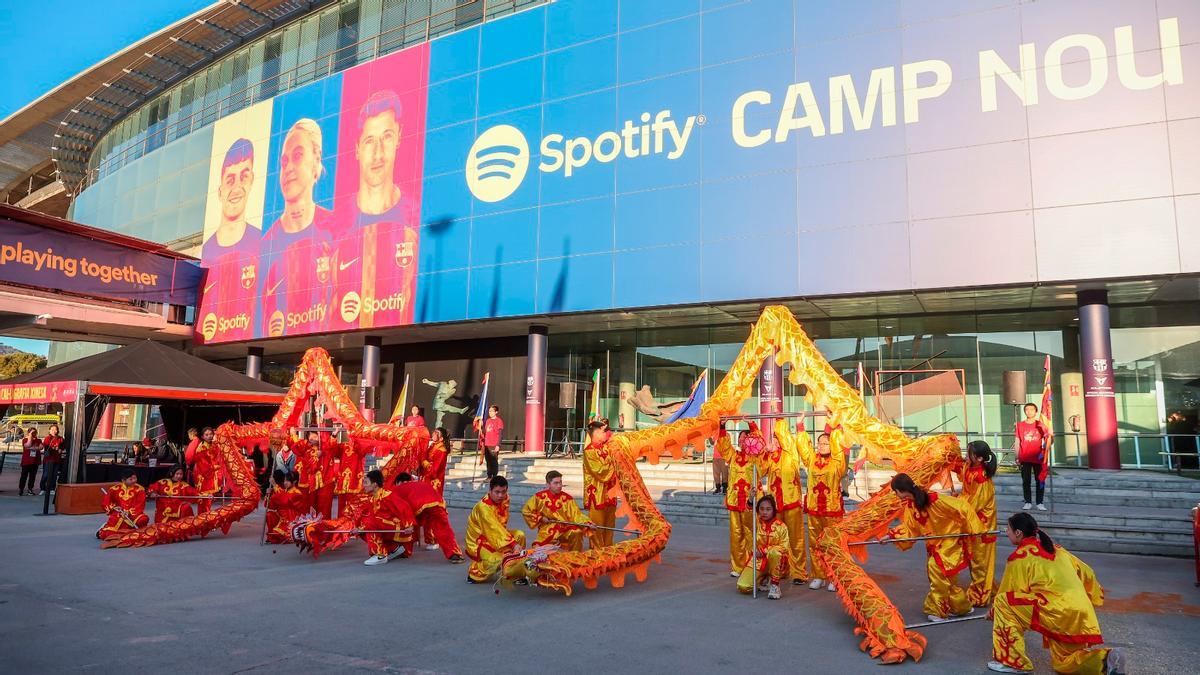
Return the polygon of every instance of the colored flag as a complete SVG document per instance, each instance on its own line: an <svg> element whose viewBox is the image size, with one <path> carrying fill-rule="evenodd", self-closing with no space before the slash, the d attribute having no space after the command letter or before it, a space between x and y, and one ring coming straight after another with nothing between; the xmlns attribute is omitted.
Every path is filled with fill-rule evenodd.
<svg viewBox="0 0 1200 675"><path fill-rule="evenodd" d="M1045 446L1043 450L1042 465L1038 475L1038 483L1044 487L1045 482L1048 475L1053 437L1051 375L1050 355L1046 355L1044 363L1044 379L1042 397L1040 408L1040 421L1045 428L1047 436Z"/></svg>
<svg viewBox="0 0 1200 675"><path fill-rule="evenodd" d="M599 417L600 383L600 370L596 369L592 379L592 391L590 408L588 418L589 422Z"/></svg>
<svg viewBox="0 0 1200 675"><path fill-rule="evenodd" d="M704 370L694 383L689 397L680 408L675 411L665 422L668 424L681 419L685 419L695 417L700 414L701 407L707 400L707 370Z"/></svg>
<svg viewBox="0 0 1200 675"><path fill-rule="evenodd" d="M482 381L483 387L474 419L473 418L472 425L479 438L478 444L479 452L477 463L482 463L484 459L484 448L483 439L485 430L484 427L487 417L488 405L488 388L490 372L484 374Z"/></svg>
<svg viewBox="0 0 1200 675"><path fill-rule="evenodd" d="M389 424L400 426L404 425L405 414L408 391L409 379L409 375L406 374L402 388L393 412L389 420Z"/></svg>

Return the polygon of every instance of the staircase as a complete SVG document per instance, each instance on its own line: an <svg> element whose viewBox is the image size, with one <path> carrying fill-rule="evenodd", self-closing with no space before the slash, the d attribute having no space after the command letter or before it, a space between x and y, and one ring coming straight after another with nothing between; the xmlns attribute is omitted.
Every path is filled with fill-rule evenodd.
<svg viewBox="0 0 1200 675"><path fill-rule="evenodd" d="M1031 511L1051 536L1069 550L1187 557L1193 554L1191 508L1200 503L1200 481L1148 471L1096 472L1080 469L1056 469L1047 489L1046 504L1050 511ZM663 462L653 466L641 461L638 466L646 486L666 518L673 523L725 526L729 520L722 496L712 494L711 464ZM501 473L507 477L514 518L526 500L544 487L544 473L553 469L563 474L565 489L582 504L582 468L580 459L529 458L518 455L501 455ZM448 506L469 509L487 492L483 466L475 466L475 455L456 455L449 459L445 494ZM1023 501L1019 475L1002 473L996 476L997 516L1001 528L1008 515L1020 509ZM860 472L850 490L849 509L890 479L892 472L870 469Z"/></svg>

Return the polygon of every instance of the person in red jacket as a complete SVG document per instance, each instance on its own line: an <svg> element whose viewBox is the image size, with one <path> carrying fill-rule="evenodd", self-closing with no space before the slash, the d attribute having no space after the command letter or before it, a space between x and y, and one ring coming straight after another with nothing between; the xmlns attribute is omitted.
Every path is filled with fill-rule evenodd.
<svg viewBox="0 0 1200 675"><path fill-rule="evenodd" d="M369 566L382 565L394 559L412 557L412 535L416 520L411 507L399 494L383 487L384 480L381 470L372 470L365 475L364 491L369 497L366 514L361 523L370 556L363 564Z"/></svg>
<svg viewBox="0 0 1200 675"><path fill-rule="evenodd" d="M411 507L415 515L418 527L425 532L427 543L426 550L436 550L440 548L448 561L457 565L465 560L457 544L455 533L451 527L443 498L426 481L415 481L409 473L400 473L392 490L402 497Z"/></svg>
<svg viewBox="0 0 1200 675"><path fill-rule="evenodd" d="M487 476L489 480L497 475L499 471L499 460L500 448L504 427L504 423L499 414L500 410L496 404L488 407L488 418L484 421L480 430L482 439L483 453L487 469Z"/></svg>
<svg viewBox="0 0 1200 675"><path fill-rule="evenodd" d="M170 478L161 479L150 485L146 494L158 497L172 497L167 499L156 499L154 523L167 522L193 516L191 503L195 500L185 498L198 496L198 491L184 480L185 467L177 465L172 471Z"/></svg>
<svg viewBox="0 0 1200 675"><path fill-rule="evenodd" d="M44 454L42 462L43 471L40 486L42 492L54 492L56 489L60 468L66 449L63 437L60 434L58 424L51 424L48 429L48 435L42 439Z"/></svg>
<svg viewBox="0 0 1200 675"><path fill-rule="evenodd" d="M200 496L216 496L223 490L223 480L222 461L214 444L215 432L211 427L204 427L201 436L201 441L194 454L194 479L196 490ZM197 514L204 514L210 510L212 499L204 499L197 502Z"/></svg>
<svg viewBox="0 0 1200 675"><path fill-rule="evenodd" d="M291 523L309 511L306 497L296 486L297 476L295 472L286 473L281 470L275 470L273 477L275 485L267 501L266 526L266 543L283 544L292 542Z"/></svg>
<svg viewBox="0 0 1200 675"><path fill-rule="evenodd" d="M1034 507L1031 498L1031 482L1036 482L1036 507L1043 512L1047 508L1043 505L1044 493L1044 484L1038 477L1042 467L1044 455L1049 449L1052 442L1052 434L1038 418L1038 406L1028 402L1024 407L1025 420L1018 422L1015 429L1016 440L1018 444L1017 461L1020 466L1024 501L1023 510L1029 510Z"/></svg>
<svg viewBox="0 0 1200 675"><path fill-rule="evenodd" d="M448 454L445 443L448 432L443 428L438 427L431 435L428 449L421 463L421 473L422 479L433 487L439 495L443 495Z"/></svg>
<svg viewBox="0 0 1200 675"><path fill-rule="evenodd" d="M22 442L23 448L21 458L21 474L18 482L19 496L23 496L27 490L30 495L35 495L34 485L44 446L35 428L30 428L26 437Z"/></svg>
<svg viewBox="0 0 1200 675"><path fill-rule="evenodd" d="M108 516L107 522L95 533L98 539L106 540L116 538L127 532L142 528L148 525L149 519L145 512L146 490L138 484L135 471L131 469L125 469L120 482L112 485L104 492L103 507Z"/></svg>

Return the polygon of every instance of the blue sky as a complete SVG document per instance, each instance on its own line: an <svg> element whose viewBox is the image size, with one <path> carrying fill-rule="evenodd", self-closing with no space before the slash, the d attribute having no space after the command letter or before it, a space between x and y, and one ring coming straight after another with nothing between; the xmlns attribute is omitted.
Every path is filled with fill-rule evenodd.
<svg viewBox="0 0 1200 675"><path fill-rule="evenodd" d="M49 343L45 341L20 338L0 337L0 344L7 345L23 351L37 354L43 356L47 355Z"/></svg>
<svg viewBox="0 0 1200 675"><path fill-rule="evenodd" d="M5 58L0 59L0 72L5 86L0 89L0 119L4 118L71 77L136 41L212 3L216 0L125 0L115 3L94 0L14 1L0 1L0 45L4 46Z"/></svg>

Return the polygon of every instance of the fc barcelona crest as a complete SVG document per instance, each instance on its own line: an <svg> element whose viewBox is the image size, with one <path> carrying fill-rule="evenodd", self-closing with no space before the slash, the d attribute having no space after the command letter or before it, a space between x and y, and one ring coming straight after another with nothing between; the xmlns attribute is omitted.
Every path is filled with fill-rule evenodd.
<svg viewBox="0 0 1200 675"><path fill-rule="evenodd" d="M330 257L326 255L327 256L318 256L316 259L316 270L318 282L327 283L330 278Z"/></svg>
<svg viewBox="0 0 1200 675"><path fill-rule="evenodd" d="M253 263L242 267L241 272L241 284L244 289L249 290L254 286L256 275L256 267Z"/></svg>
<svg viewBox="0 0 1200 675"><path fill-rule="evenodd" d="M1108 371L1108 360L1101 358L1099 359L1093 359L1091 364L1094 372L1098 373L1102 373Z"/></svg>
<svg viewBox="0 0 1200 675"><path fill-rule="evenodd" d="M395 260L398 266L403 267L407 267L413 262L414 256L414 249L413 242L406 241L406 242L397 243L395 247Z"/></svg>

